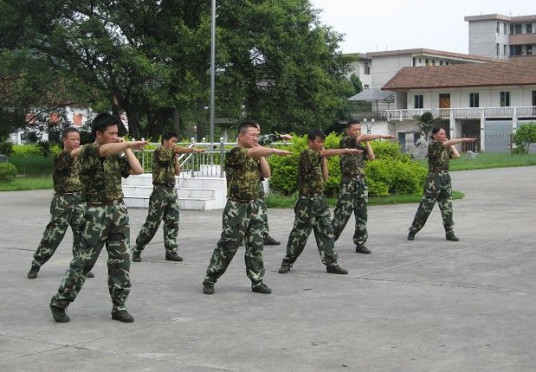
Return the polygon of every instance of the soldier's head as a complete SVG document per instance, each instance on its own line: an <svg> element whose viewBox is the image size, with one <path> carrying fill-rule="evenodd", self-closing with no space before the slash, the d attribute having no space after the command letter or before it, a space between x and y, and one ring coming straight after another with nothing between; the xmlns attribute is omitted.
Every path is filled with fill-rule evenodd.
<svg viewBox="0 0 536 372"><path fill-rule="evenodd" d="M258 146L258 142L260 131L259 126L256 122L247 121L241 123L238 128L238 146L241 147L250 148Z"/></svg>
<svg viewBox="0 0 536 372"><path fill-rule="evenodd" d="M80 134L78 130L76 128L72 127L67 127L69 128L64 129L62 137L64 145L64 150L66 151L70 151L80 146Z"/></svg>
<svg viewBox="0 0 536 372"><path fill-rule="evenodd" d="M92 133L96 140L99 145L108 143L117 142L119 141L119 133L118 126L121 120L115 116L108 113L100 113L93 119L92 126Z"/></svg>
<svg viewBox="0 0 536 372"><path fill-rule="evenodd" d="M434 127L432 130L431 135L431 139L433 139L435 141L442 142L446 140L446 134L445 130L440 127Z"/></svg>
<svg viewBox="0 0 536 372"><path fill-rule="evenodd" d="M320 152L323 148L324 146L324 142L326 137L323 131L319 128L312 128L308 133L308 147L313 150Z"/></svg>
<svg viewBox="0 0 536 372"><path fill-rule="evenodd" d="M167 131L169 132L165 132L162 136L161 141L162 146L167 148L171 148L175 147L178 141L178 136L175 132Z"/></svg>
<svg viewBox="0 0 536 372"><path fill-rule="evenodd" d="M361 134L361 123L357 120L350 120L346 125L346 132L349 137L356 138L360 136Z"/></svg>

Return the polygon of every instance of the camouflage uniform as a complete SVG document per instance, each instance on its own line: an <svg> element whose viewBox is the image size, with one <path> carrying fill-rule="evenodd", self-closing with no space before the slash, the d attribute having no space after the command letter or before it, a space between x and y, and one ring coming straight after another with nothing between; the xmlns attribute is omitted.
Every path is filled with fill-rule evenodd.
<svg viewBox="0 0 536 372"><path fill-rule="evenodd" d="M239 247L244 239L246 248L245 257L246 273L252 283L252 288L261 286L264 275L262 225L261 210L258 196L260 177L258 160L246 156L247 148L234 147L227 155L225 161L225 167L227 182L227 202L223 212L223 227L221 236L214 251L207 269L206 276L203 283L216 283L219 277L224 274Z"/></svg>
<svg viewBox="0 0 536 372"><path fill-rule="evenodd" d="M366 225L367 225L367 215L368 189L364 178L365 176L364 169L367 156L367 148L357 143L356 139L345 135L340 142L340 148L355 148L363 150L363 154L354 155L344 154L340 156L341 182L339 192L339 198L334 213L334 217L332 221L333 228L334 240L337 241L348 221L353 211L355 218L355 228L353 237L353 241L356 246L363 246L368 237Z"/></svg>
<svg viewBox="0 0 536 372"><path fill-rule="evenodd" d="M153 162L153 191L150 197L148 214L145 222L140 231L136 241L136 251L141 252L154 236L157 231L160 224L163 220L164 245L167 254L177 252L177 239L179 227L179 210L176 190L175 187L175 165L176 159L174 150L171 148L159 147L154 151Z"/></svg>
<svg viewBox="0 0 536 372"><path fill-rule="evenodd" d="M414 234L421 230L425 224L437 200L437 202L441 211L444 228L447 236L453 235L453 228L454 224L453 219L451 178L448 172L449 166L449 162L452 157L452 151L450 147L445 147L439 142L434 141L428 145L428 158L429 172L426 179L424 187L424 194L416 213L413 223L409 230Z"/></svg>
<svg viewBox="0 0 536 372"><path fill-rule="evenodd" d="M82 242L81 233L81 226L83 222L85 205L80 193L81 187L78 162L69 152L65 151L55 156L54 161L54 173L53 177L55 194L51 202L50 209L51 220L46 227L41 241L33 257L32 266L38 268L48 261L57 249L70 225L73 233L73 254L79 249Z"/></svg>
<svg viewBox="0 0 536 372"><path fill-rule="evenodd" d="M304 250L308 238L313 228L315 237L322 263L328 267L337 265L337 255L334 249L333 231L331 223L329 207L323 193L324 183L322 175L322 159L318 153L311 149L305 149L300 155L298 160L299 172L298 187L300 196L294 208L295 216L294 224L289 236L286 255L283 260L283 264L288 263L291 267Z"/></svg>
<svg viewBox="0 0 536 372"><path fill-rule="evenodd" d="M260 204L261 212L261 217L263 221L263 230L262 235L265 239L269 234L269 230L267 210L267 205L265 199L265 193L263 185L264 178L260 177L259 194L258 200ZM269 146L274 142L281 139L280 135L274 134L265 134L260 136L258 140L259 145L264 146Z"/></svg>
<svg viewBox="0 0 536 372"><path fill-rule="evenodd" d="M83 146L78 156L80 167L80 180L82 184L82 193L87 205L85 213L85 221L82 228L84 243L80 250L76 252L64 277L56 295L51 300L51 306L58 308L65 308L74 301L85 281L86 277L96 262L103 246L105 243L108 253L108 287L113 305L112 313L122 310L126 310L125 302L131 288L129 272L130 264L129 249L130 229L127 209L122 200L121 176L128 177L131 169L127 160L124 156L114 155L106 157L100 157L96 143Z"/></svg>

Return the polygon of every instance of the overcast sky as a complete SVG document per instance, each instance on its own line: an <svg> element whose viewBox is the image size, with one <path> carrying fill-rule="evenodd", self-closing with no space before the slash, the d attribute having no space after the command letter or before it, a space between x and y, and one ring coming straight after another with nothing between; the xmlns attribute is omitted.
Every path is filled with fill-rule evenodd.
<svg viewBox="0 0 536 372"><path fill-rule="evenodd" d="M343 53L362 53L401 49L424 48L461 53L468 53L468 23L463 20L465 16L492 14L500 14L509 16L536 15L536 0L407 0L309 0L315 9L323 9L320 18L322 23L345 35L344 40L340 45Z"/></svg>

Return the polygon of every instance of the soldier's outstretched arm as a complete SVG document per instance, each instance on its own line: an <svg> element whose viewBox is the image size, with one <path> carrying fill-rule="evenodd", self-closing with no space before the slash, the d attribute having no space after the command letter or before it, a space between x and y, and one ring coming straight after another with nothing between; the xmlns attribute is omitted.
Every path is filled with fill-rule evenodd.
<svg viewBox="0 0 536 372"><path fill-rule="evenodd" d="M269 148L260 146L252 148L249 148L247 152L247 156L253 158L258 158L269 155L278 155L283 156L292 154L292 152L287 151L274 148Z"/></svg>

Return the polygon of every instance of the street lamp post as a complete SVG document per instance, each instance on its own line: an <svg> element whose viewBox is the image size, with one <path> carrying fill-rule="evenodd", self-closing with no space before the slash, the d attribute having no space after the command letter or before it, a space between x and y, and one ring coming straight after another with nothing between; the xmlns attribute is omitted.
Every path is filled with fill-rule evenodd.
<svg viewBox="0 0 536 372"><path fill-rule="evenodd" d="M367 128L367 134L371 134L371 129L375 122L375 118L371 119L370 124L369 121L368 123L366 118L363 119L363 120Z"/></svg>
<svg viewBox="0 0 536 372"><path fill-rule="evenodd" d="M216 38L215 40L216 20L216 0L212 0L211 25L211 48L210 55L211 63L210 86L210 142L213 143L214 141L214 135L215 113L215 50Z"/></svg>

